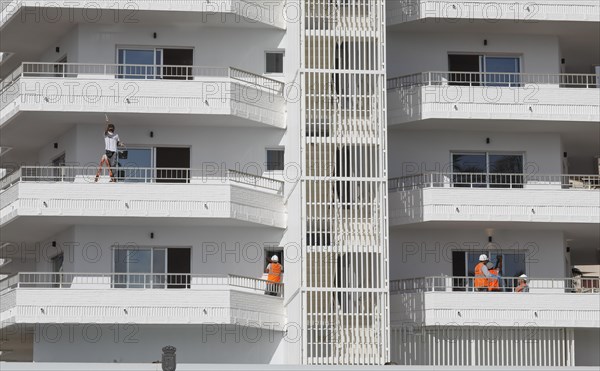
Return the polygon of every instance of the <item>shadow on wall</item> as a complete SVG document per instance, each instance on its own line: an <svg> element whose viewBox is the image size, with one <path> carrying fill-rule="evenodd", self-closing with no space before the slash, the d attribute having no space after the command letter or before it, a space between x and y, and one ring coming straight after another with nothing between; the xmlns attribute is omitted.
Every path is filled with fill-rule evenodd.
<svg viewBox="0 0 600 371"><path fill-rule="evenodd" d="M177 363L221 363L270 364L275 357L275 353L283 338L283 332L232 325L228 325L148 326L133 324L95 325L73 324L75 325L53 325L52 328L39 329L39 341L34 342L34 362L78 362L101 363L151 363L161 359L162 347L170 345L177 347Z"/></svg>

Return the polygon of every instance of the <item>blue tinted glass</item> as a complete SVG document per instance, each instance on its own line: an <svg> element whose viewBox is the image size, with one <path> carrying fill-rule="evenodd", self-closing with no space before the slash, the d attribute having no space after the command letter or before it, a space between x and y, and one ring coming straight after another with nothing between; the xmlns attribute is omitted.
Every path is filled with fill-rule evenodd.
<svg viewBox="0 0 600 371"><path fill-rule="evenodd" d="M122 169L118 175L119 181L130 182L152 182L155 173L149 168L152 168L152 150L145 148L134 148L132 149L128 149L128 158L119 161L119 167Z"/></svg>
<svg viewBox="0 0 600 371"><path fill-rule="evenodd" d="M155 54L154 50L124 50L125 56L125 63L132 65L154 65L154 60Z"/></svg>
<svg viewBox="0 0 600 371"><path fill-rule="evenodd" d="M515 86L519 84L519 76L517 75L520 71L519 58L513 57L485 57L485 72L488 73L485 80L487 86Z"/></svg>
<svg viewBox="0 0 600 371"><path fill-rule="evenodd" d="M503 265L504 275L507 277L517 277L522 274L526 274L526 257L525 253L511 253L507 254L503 254Z"/></svg>
<svg viewBox="0 0 600 371"><path fill-rule="evenodd" d="M120 68L119 75L120 78L135 79L143 79L154 78L155 72L155 52L153 49L147 50L125 49L119 49L119 64L125 64L129 66Z"/></svg>
<svg viewBox="0 0 600 371"><path fill-rule="evenodd" d="M153 273L165 273L165 264L166 256L165 249L154 249L153 252Z"/></svg>
<svg viewBox="0 0 600 371"><path fill-rule="evenodd" d="M117 273L126 273L127 271L127 250L121 249L116 249L118 250L114 250L114 272Z"/></svg>
<svg viewBox="0 0 600 371"><path fill-rule="evenodd" d="M519 58L511 57L485 57L486 67L486 72L499 72L516 73L520 72L519 69Z"/></svg>

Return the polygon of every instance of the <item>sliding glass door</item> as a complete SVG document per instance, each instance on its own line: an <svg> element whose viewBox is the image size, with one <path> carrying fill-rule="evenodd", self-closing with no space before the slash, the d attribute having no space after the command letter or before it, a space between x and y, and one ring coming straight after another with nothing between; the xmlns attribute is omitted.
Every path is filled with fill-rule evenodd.
<svg viewBox="0 0 600 371"><path fill-rule="evenodd" d="M158 66L162 65L162 49L118 49L118 63L119 65L118 78L133 79L151 79L160 78L161 69Z"/></svg>
<svg viewBox="0 0 600 371"><path fill-rule="evenodd" d="M121 182L132 183L188 183L190 180L190 172L191 160L189 147L153 147L147 148L128 148L128 155L127 159L119 160L118 180Z"/></svg>
<svg viewBox="0 0 600 371"><path fill-rule="evenodd" d="M117 248L113 250L113 288L142 288L149 289L172 288L188 288L190 283L191 263L191 248Z"/></svg>
<svg viewBox="0 0 600 371"><path fill-rule="evenodd" d="M515 87L520 86L521 58L518 56L500 56L473 54L449 54L448 59L449 71L451 72L448 77L450 85L477 86L506 86Z"/></svg>
<svg viewBox="0 0 600 371"><path fill-rule="evenodd" d="M520 73L520 57L482 56L482 60L483 72L486 72L484 81L486 86L509 86L514 87L520 85L520 79L518 74Z"/></svg>
<svg viewBox="0 0 600 371"><path fill-rule="evenodd" d="M523 154L497 153L480 152L482 153L452 153L453 187L489 188L522 188L524 183L524 178L523 173L524 169Z"/></svg>
<svg viewBox="0 0 600 371"><path fill-rule="evenodd" d="M117 62L119 65L117 77L125 79L172 79L181 80L192 79L193 53L193 49L178 48L174 49L156 48L122 48L118 50Z"/></svg>

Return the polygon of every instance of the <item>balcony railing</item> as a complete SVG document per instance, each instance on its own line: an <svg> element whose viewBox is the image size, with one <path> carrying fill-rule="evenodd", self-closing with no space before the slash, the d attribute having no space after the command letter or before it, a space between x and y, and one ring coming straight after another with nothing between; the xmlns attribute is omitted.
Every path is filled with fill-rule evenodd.
<svg viewBox="0 0 600 371"><path fill-rule="evenodd" d="M576 175L572 174L552 175L504 173L463 173L430 172L389 179L388 186L390 191L399 191L429 188L445 188L449 187L462 188L500 188L521 189L526 188L531 189L535 188L548 189L600 189L600 175Z"/></svg>
<svg viewBox="0 0 600 371"><path fill-rule="evenodd" d="M68 289L89 290L112 289L162 289L213 290L232 288L238 290L261 294L268 293L278 296L283 296L284 283L274 283L261 279L230 274L226 275L173 274L95 273L74 273L22 272L0 281L0 293L16 289Z"/></svg>
<svg viewBox="0 0 600 371"><path fill-rule="evenodd" d="M0 83L1 92L21 78L57 78L61 79L68 78L106 78L144 80L197 80L197 78L228 78L234 81L241 82L257 88L266 89L280 96L283 95L284 83L273 79L232 67L215 67L172 65L145 65L123 64L100 64L24 62Z"/></svg>
<svg viewBox="0 0 600 371"><path fill-rule="evenodd" d="M387 79L387 86L388 90L413 88L424 86L432 86L448 85L478 87L507 87L512 88L523 87L527 85L552 85L561 88L600 88L600 76L593 74L549 74L515 73L477 72L468 72L435 71L431 72L424 72Z"/></svg>
<svg viewBox="0 0 600 371"><path fill-rule="evenodd" d="M180 183L201 184L207 182L233 182L262 188L277 192L281 196L284 189L284 182L278 180L250 174L234 170L216 169L157 168L129 167L117 167L111 170L117 183L138 184L167 184ZM97 166L79 167L65 166L61 167L43 166L24 166L0 180L0 192L6 190L16 183L41 182L56 183L95 183L98 172ZM98 177L110 177L110 170L102 167Z"/></svg>
<svg viewBox="0 0 600 371"><path fill-rule="evenodd" d="M596 294L600 293L600 278L527 278L527 285L530 291L526 292L517 292L516 289L519 285L520 277L500 277L497 290L487 292L511 292L517 294L552 292L577 293L583 293ZM390 293L395 294L425 292L481 292L474 290L474 283L475 277L453 276L438 276L436 277L427 277L398 280L394 280L390 282Z"/></svg>

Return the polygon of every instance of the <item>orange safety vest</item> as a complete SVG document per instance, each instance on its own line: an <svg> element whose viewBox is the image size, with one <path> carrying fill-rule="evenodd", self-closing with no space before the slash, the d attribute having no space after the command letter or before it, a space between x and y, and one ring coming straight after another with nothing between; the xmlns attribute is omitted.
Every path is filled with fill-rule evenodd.
<svg viewBox="0 0 600 371"><path fill-rule="evenodd" d="M499 291L499 279L497 278L489 278L488 281L488 291ZM499 270L497 269L491 269L489 270L490 274L498 276L497 275L499 274Z"/></svg>
<svg viewBox="0 0 600 371"><path fill-rule="evenodd" d="M281 279L282 265L278 263L270 263L269 268L268 277L268 281L276 283L280 283Z"/></svg>
<svg viewBox="0 0 600 371"><path fill-rule="evenodd" d="M483 273L482 268L484 264L485 263L481 262L476 265L474 274L475 272L474 287L476 288L480 288L487 287L488 285L488 280Z"/></svg>

